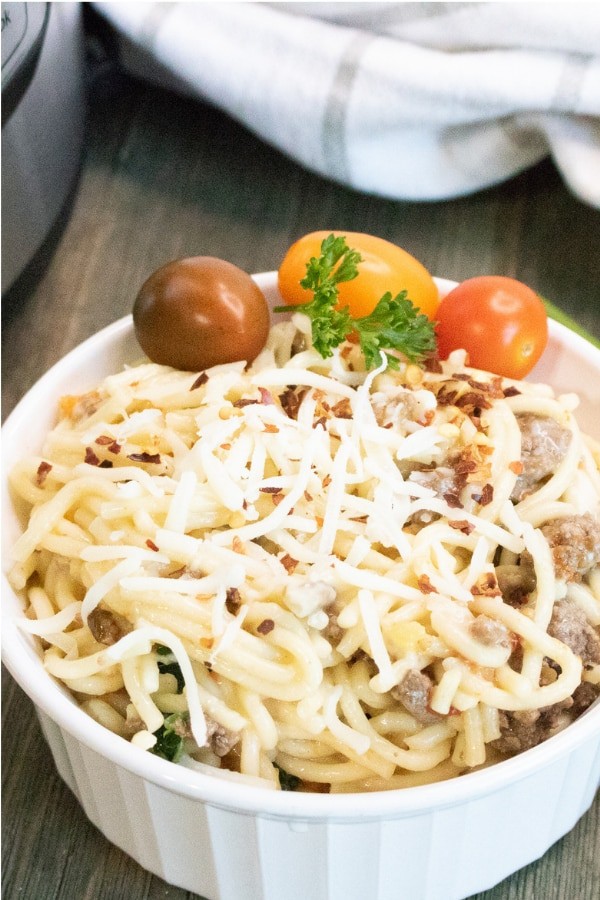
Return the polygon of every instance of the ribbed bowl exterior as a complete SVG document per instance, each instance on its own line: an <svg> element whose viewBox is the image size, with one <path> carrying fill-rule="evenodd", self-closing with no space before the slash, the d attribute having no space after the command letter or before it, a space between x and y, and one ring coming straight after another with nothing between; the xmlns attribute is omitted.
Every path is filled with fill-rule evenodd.
<svg viewBox="0 0 600 900"><path fill-rule="evenodd" d="M111 761L82 744L38 709L41 724L60 775L77 797L89 819L113 843L144 867L169 883L201 895L208 900L410 900L459 900L493 886L516 870L540 857L549 847L569 831L590 806L600 780L600 746L594 737L566 756L500 789L457 805L393 819L367 820L357 811L356 819L308 821L254 815L203 803L158 786Z"/></svg>

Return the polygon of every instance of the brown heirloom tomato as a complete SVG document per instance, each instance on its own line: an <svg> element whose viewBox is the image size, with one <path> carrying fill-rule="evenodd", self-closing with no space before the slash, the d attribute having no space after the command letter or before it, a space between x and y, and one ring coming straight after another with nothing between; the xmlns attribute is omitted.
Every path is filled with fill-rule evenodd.
<svg viewBox="0 0 600 900"><path fill-rule="evenodd" d="M368 315L387 291L394 296L405 289L413 305L433 320L439 301L438 289L430 274L420 262L398 246L381 238L367 234L341 231L317 231L308 234L296 241L288 250L279 268L278 283L280 294L286 304L295 305L308 302L312 299L312 292L301 287L300 282L306 274L306 266L311 257L320 257L322 241L332 233L336 236L345 236L347 245L361 254L362 260L358 265L359 274L355 279L339 284L339 309L348 305L351 315L356 318Z"/></svg>
<svg viewBox="0 0 600 900"><path fill-rule="evenodd" d="M211 257L200 256L181 259L166 264L153 273L142 286L135 301L133 315L136 336L143 350L153 362L184 370L199 371L215 365L244 360L250 363L265 346L270 323L268 306L264 295L249 275L229 262Z"/></svg>

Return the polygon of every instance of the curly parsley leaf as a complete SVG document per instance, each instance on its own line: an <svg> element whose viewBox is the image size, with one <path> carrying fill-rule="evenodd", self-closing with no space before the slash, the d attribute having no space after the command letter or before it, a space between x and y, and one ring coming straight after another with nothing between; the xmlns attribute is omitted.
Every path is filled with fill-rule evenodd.
<svg viewBox="0 0 600 900"><path fill-rule="evenodd" d="M162 726L154 733L157 739L156 744L151 748L151 752L160 757L173 762L178 762L183 752L184 740L183 732L185 731L187 718L179 714L175 713L166 717Z"/></svg>
<svg viewBox="0 0 600 900"><path fill-rule="evenodd" d="M297 790L301 783L301 779L289 773L276 764L278 771L280 786L283 791L293 791Z"/></svg>
<svg viewBox="0 0 600 900"><path fill-rule="evenodd" d="M303 288L313 291L313 299L307 303L298 305L297 309L309 317L311 324L313 346L324 359L332 356L334 350L352 333L356 334L364 356L367 370L380 365L382 350L398 350L412 362L416 362L435 349L435 336L433 324L413 306L405 290L394 297L388 292L382 297L368 316L352 318L348 307L336 308L339 301L338 284L354 279L359 274L358 265L362 259L359 252L348 247L345 237L331 234L321 243L321 256L310 258L306 268L306 275L300 283ZM399 363L394 355L388 357L388 366L397 370ZM275 312L289 311L289 307L276 307Z"/></svg>
<svg viewBox="0 0 600 900"><path fill-rule="evenodd" d="M419 361L428 353L435 349L435 335L432 323L425 315L419 312L408 298L405 290L393 298L390 292L384 294L370 314L355 320L354 324L365 359L367 369L376 367L381 361L381 351L390 350L399 350L411 362ZM397 369L400 361L391 354L388 358L389 368Z"/></svg>

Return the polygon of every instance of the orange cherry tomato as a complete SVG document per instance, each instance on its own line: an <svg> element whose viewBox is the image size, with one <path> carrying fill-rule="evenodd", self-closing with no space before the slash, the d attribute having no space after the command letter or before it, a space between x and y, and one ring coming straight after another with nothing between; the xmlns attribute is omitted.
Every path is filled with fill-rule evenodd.
<svg viewBox="0 0 600 900"><path fill-rule="evenodd" d="M351 314L355 318L364 316L370 313L384 294L389 291L394 296L404 290L416 308L433 320L439 303L438 289L431 275L419 261L398 246L381 238L367 234L342 231L317 231L308 234L296 241L288 250L279 268L278 283L280 294L286 304L293 305L309 302L312 298L312 292L301 287L300 282L306 274L306 266L311 257L320 257L322 240L332 233L336 236L345 236L348 246L361 254L362 260L358 265L359 274L354 280L339 284L339 309L348 306Z"/></svg>
<svg viewBox="0 0 600 900"><path fill-rule="evenodd" d="M437 311L437 335L439 357L444 360L454 349L465 349L471 366L511 378L520 379L529 373L539 359L546 345L548 336L547 313L542 299L529 287L514 279L501 276L483 276L465 280L443 298Z"/></svg>

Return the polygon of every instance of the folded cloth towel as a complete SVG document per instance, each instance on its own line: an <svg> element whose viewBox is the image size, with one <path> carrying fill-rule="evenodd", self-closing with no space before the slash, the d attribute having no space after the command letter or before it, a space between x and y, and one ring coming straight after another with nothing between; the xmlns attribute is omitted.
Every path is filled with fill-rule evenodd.
<svg viewBox="0 0 600 900"><path fill-rule="evenodd" d="M133 67L142 65L144 72L218 105L264 139L310 169L361 191L398 199L435 200L467 194L502 181L551 154L570 189L582 200L600 208L600 6L592 3L150 3L99 2L92 5L119 30Z"/></svg>

